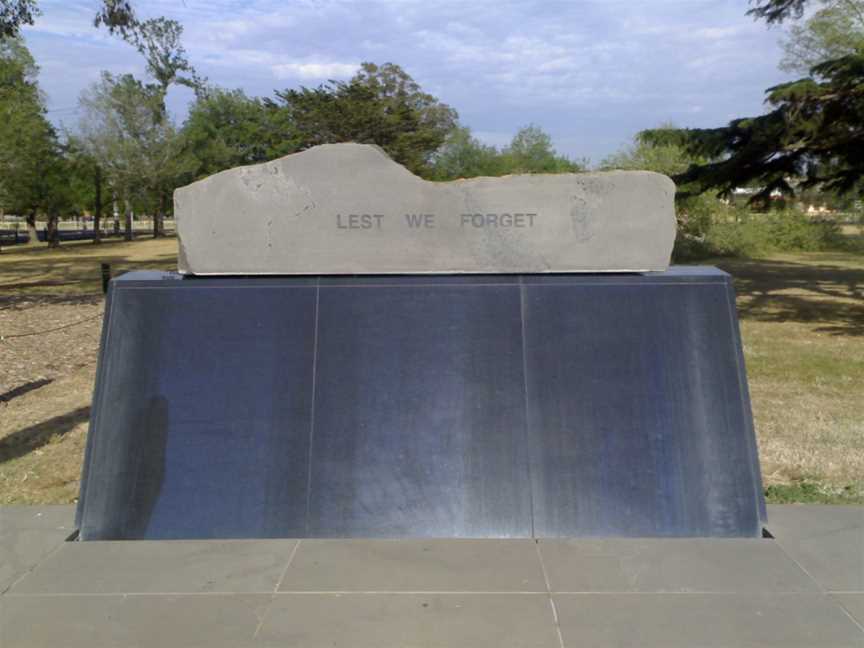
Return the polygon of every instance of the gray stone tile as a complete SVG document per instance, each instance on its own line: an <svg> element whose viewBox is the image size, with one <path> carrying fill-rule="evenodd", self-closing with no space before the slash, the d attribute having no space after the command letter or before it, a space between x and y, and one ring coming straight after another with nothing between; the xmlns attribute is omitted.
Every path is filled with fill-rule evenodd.
<svg viewBox="0 0 864 648"><path fill-rule="evenodd" d="M546 592L541 566L533 540L434 540L303 540L281 584L281 591L372 591L376 592L415 591L449 592L458 591L488 592L493 591L515 591Z"/></svg>
<svg viewBox="0 0 864 648"><path fill-rule="evenodd" d="M841 594L833 594L829 595L831 599L835 601L839 604L856 620L858 624L864 627L864 593L845 593Z"/></svg>
<svg viewBox="0 0 864 648"><path fill-rule="evenodd" d="M66 532L67 537L74 529L75 505L45 505L23 506L11 505L13 506L0 506L0 536L10 528L27 529L62 530Z"/></svg>
<svg viewBox="0 0 864 648"><path fill-rule="evenodd" d="M256 540L252 541L146 541L124 542L69 542L24 578L11 590L12 594L42 593L129 593L270 592L274 590L296 544L296 540Z"/></svg>
<svg viewBox="0 0 864 648"><path fill-rule="evenodd" d="M830 591L864 591L864 506L791 505L769 506L767 527L784 550L808 572L821 586Z"/></svg>
<svg viewBox="0 0 864 648"><path fill-rule="evenodd" d="M818 586L771 540L754 539L555 539L540 541L540 548L552 590L562 592L716 592L739 593L777 592L819 592Z"/></svg>
<svg viewBox="0 0 864 648"><path fill-rule="evenodd" d="M559 643L548 595L538 594L278 594L257 636L264 646L301 646L305 648L402 648L408 646L451 648L559 648Z"/></svg>
<svg viewBox="0 0 864 648"><path fill-rule="evenodd" d="M627 646L646 648L721 648L780 648L861 648L864 634L837 605L821 594L558 594L554 596L565 647L570 648L616 648Z"/></svg>
<svg viewBox="0 0 864 648"><path fill-rule="evenodd" d="M161 595L125 596L115 595L24 596L6 596L0 599L0 644L5 648L106 648L155 646L194 648L240 648L253 645L253 635L271 600L272 595Z"/></svg>
<svg viewBox="0 0 864 648"><path fill-rule="evenodd" d="M4 591L63 543L66 538L73 532L74 508L67 506L15 506L13 507L0 507L0 592Z"/></svg>

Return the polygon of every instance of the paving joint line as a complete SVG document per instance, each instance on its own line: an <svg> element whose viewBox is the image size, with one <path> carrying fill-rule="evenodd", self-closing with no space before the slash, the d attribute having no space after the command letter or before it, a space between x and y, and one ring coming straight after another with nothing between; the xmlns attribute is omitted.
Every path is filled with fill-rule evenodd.
<svg viewBox="0 0 864 648"><path fill-rule="evenodd" d="M281 573L270 596L270 600L259 618L254 632L252 636L253 640L257 638L272 608L281 585L293 561L302 542L302 539L298 539L295 544Z"/></svg>
<svg viewBox="0 0 864 648"><path fill-rule="evenodd" d="M539 540L535 538L534 542L536 551L542 571L553 618L555 628L557 635L560 648L565 648L562 631L561 631L558 613L552 593L551 585L539 544Z"/></svg>
<svg viewBox="0 0 864 648"><path fill-rule="evenodd" d="M157 592L50 592L38 593L30 592L17 594L13 593L8 594L9 598L74 597L146 596L236 596L240 595L255 596L312 595L332 595L337 596L358 595L435 595L452 596L456 595L477 596L503 595L510 596L516 595L533 596L549 595L547 591L521 591L517 590L507 591L492 590L488 591L474 590L458 590L446 591L424 590L289 590L285 591L211 591L187 592L179 591Z"/></svg>
<svg viewBox="0 0 864 648"><path fill-rule="evenodd" d="M777 536L774 536L773 540L783 553L788 558L814 583L822 594L827 594L828 590L793 556L789 552Z"/></svg>
<svg viewBox="0 0 864 648"><path fill-rule="evenodd" d="M827 598L840 608L843 612L864 635L864 625L857 620L853 615L840 600L835 599L829 595L825 598Z"/></svg>
<svg viewBox="0 0 864 648"><path fill-rule="evenodd" d="M61 540L54 548L50 550L41 558L4 589L0 591L0 596L4 596L34 571L40 565L51 557L56 553L66 544L66 540Z"/></svg>
<svg viewBox="0 0 864 648"><path fill-rule="evenodd" d="M839 608L860 631L864 634L864 627L839 600L831 596L832 592L825 587L793 556L788 551L778 537L774 534L774 541L781 550L810 580L814 582L822 595L828 601Z"/></svg>

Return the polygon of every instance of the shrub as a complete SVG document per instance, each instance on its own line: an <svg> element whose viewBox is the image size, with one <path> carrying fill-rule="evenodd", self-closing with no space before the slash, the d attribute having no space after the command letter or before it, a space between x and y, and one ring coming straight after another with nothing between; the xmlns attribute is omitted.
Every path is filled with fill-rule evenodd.
<svg viewBox="0 0 864 648"><path fill-rule="evenodd" d="M679 234L673 255L676 261L687 261L716 256L758 257L776 251L814 251L843 248L846 243L838 224L832 221L813 221L800 212L789 210L766 213L751 213L748 209L711 205L707 220L704 216L699 220L703 233L697 237L686 228L680 226L681 218L679 214Z"/></svg>

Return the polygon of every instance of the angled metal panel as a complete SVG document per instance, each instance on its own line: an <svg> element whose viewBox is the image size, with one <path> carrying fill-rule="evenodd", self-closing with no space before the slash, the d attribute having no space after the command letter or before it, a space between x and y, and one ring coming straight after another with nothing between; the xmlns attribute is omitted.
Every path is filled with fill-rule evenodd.
<svg viewBox="0 0 864 648"><path fill-rule="evenodd" d="M465 281L412 278L408 281L354 279L353 283L322 284L320 299L309 535L335 537L371 536L398 537L526 537L531 535L530 496L525 443L525 411L519 285L511 279L508 285L484 285Z"/></svg>
<svg viewBox="0 0 864 648"><path fill-rule="evenodd" d="M312 285L276 288L222 283L125 281L114 284L108 320L107 346L102 348L99 386L94 401L97 410L91 427L80 514L81 539L281 537L303 535L311 406L312 347L316 288Z"/></svg>
<svg viewBox="0 0 864 648"><path fill-rule="evenodd" d="M532 282L525 287L528 418L531 434L535 532L536 536L756 536L760 533L758 504L760 484L756 483L750 444L749 412L742 403L735 321L730 315L725 281L667 282L656 276L648 280L622 278L602 286L582 281Z"/></svg>
<svg viewBox="0 0 864 648"><path fill-rule="evenodd" d="M763 499L733 299L728 276L711 268L673 268L669 272L643 276L247 278L181 279L165 273L133 273L112 282L79 503L81 539L356 536L423 537L491 537L577 535L758 536Z"/></svg>

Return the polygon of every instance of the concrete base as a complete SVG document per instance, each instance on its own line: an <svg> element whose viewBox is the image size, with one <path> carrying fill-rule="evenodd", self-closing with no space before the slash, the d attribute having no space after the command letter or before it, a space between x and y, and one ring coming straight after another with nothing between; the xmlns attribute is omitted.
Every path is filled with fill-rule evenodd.
<svg viewBox="0 0 864 648"><path fill-rule="evenodd" d="M635 646L864 647L864 507L775 506L769 508L770 529L776 539L318 540L63 542L72 528L72 507L0 508L0 645L4 648L130 646L278 646L376 648L412 646L549 648Z"/></svg>

